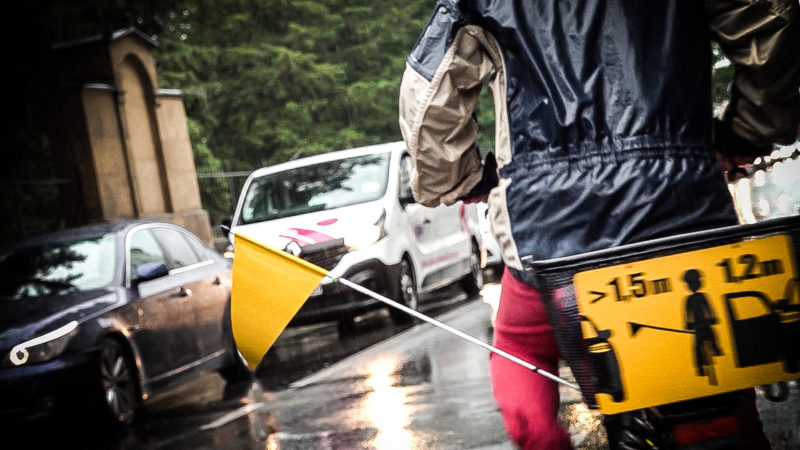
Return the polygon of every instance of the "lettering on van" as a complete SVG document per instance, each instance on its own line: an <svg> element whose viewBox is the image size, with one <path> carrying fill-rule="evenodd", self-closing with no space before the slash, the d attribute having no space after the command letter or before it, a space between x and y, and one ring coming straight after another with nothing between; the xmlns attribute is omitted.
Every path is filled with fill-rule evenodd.
<svg viewBox="0 0 800 450"><path fill-rule="evenodd" d="M458 252L450 252L431 258L427 259L422 262L422 267L429 267L440 263L458 258Z"/></svg>

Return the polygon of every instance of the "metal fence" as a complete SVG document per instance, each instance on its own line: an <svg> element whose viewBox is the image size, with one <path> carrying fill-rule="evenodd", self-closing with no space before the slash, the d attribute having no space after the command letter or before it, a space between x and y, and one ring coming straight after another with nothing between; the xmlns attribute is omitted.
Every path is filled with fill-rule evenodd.
<svg viewBox="0 0 800 450"><path fill-rule="evenodd" d="M198 171L197 175L202 205L208 212L215 239L226 238L221 231L219 226L224 219L233 215L240 192L247 177L252 171L230 171L230 164L224 163L226 170L222 172L202 172Z"/></svg>
<svg viewBox="0 0 800 450"><path fill-rule="evenodd" d="M83 205L64 205L63 189L79 192L78 183L74 180L50 178L35 178L33 179L13 179L0 181L0 243L11 242L62 228L65 222L64 211L71 209L81 211ZM250 171L236 171L227 170L219 172L197 172L202 207L208 212L215 240L226 238L221 231L219 226L224 218L232 216L239 194ZM224 164L226 168L230 165Z"/></svg>

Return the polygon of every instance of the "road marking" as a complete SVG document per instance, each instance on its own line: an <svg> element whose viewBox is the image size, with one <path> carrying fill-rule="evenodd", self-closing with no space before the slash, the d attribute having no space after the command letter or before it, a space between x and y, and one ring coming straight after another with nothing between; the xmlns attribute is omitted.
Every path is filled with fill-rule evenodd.
<svg viewBox="0 0 800 450"><path fill-rule="evenodd" d="M204 431L219 428L244 416L252 412L267 406L262 401L257 403L251 403L243 406L238 409L226 414L214 421L201 427L199 429Z"/></svg>

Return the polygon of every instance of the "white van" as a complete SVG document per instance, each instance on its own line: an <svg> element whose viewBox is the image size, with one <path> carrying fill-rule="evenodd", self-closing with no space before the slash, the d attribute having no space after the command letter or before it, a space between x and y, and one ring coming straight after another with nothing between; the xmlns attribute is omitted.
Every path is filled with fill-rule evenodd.
<svg viewBox="0 0 800 450"><path fill-rule="evenodd" d="M502 270L503 264L501 249L498 242L492 232L487 202L480 202L475 204L478 220L477 228L481 236L481 243L484 250L484 257L481 265L484 267L490 267Z"/></svg>
<svg viewBox="0 0 800 450"><path fill-rule="evenodd" d="M422 294L458 281L470 297L476 295L482 286L483 277L480 261L480 234L477 230L477 213L473 205L458 203L452 206L426 207L413 201L409 184L412 162L402 141L320 154L263 168L252 173L245 182L231 224L230 238L233 243L233 232L241 232L275 248L290 252L328 270L332 277L342 277L416 309ZM325 278L292 321L294 325L338 319L342 331L352 330L354 316L384 304ZM390 307L391 318L397 323L409 322L412 316Z"/></svg>

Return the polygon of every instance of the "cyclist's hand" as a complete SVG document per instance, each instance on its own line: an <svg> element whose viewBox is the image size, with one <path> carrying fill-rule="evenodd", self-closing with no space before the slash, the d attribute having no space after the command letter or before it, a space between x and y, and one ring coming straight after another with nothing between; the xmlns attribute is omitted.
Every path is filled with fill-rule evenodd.
<svg viewBox="0 0 800 450"><path fill-rule="evenodd" d="M714 119L713 134L712 144L716 154L717 161L726 173L726 177L731 181L747 176L746 165L751 164L756 157L768 155L772 149L772 144L753 143L745 139L734 132L730 122L725 120L718 119Z"/></svg>
<svg viewBox="0 0 800 450"><path fill-rule="evenodd" d="M478 184L471 189L467 194L460 198L464 203L476 203L484 201L484 202L488 199L488 195L492 188L497 186L499 178L497 164L494 155L489 152L483 162L482 173L482 177Z"/></svg>
<svg viewBox="0 0 800 450"><path fill-rule="evenodd" d="M733 181L748 176L746 166L753 163L754 157L731 156L716 152L716 157L717 163L721 166L724 171L728 181Z"/></svg>

